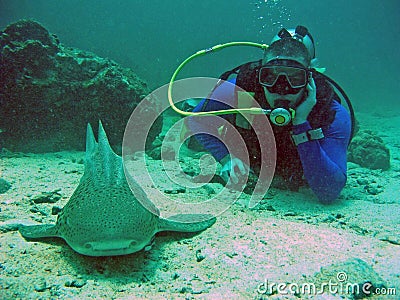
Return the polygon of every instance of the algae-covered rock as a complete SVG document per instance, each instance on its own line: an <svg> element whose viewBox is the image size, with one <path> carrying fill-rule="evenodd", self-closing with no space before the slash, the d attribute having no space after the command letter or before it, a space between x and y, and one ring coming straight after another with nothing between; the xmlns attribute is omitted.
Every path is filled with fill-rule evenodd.
<svg viewBox="0 0 400 300"><path fill-rule="evenodd" d="M348 161L356 163L360 165L360 166L372 169L380 169L385 170L389 169L390 165L390 154L389 150L385 145L381 138L371 131L367 130L363 130L358 132L356 136L353 139L350 145L348 155Z"/></svg>
<svg viewBox="0 0 400 300"><path fill-rule="evenodd" d="M74 149L83 151L87 123L96 124L100 118L106 128L111 145L121 145L126 124L132 112L137 105L149 92L146 84L131 70L120 66L111 60L99 57L94 54L62 45L56 36L51 34L39 23L29 20L21 20L6 27L0 34L0 145L12 151L35 152L44 152ZM158 118L148 137L148 147L162 129L162 119ZM152 100L145 98L149 103L147 113L158 115L159 108Z"/></svg>
<svg viewBox="0 0 400 300"><path fill-rule="evenodd" d="M322 288L325 293L336 294L342 297L351 297L351 299L361 299L373 296L378 293L377 289L385 289L387 292L387 284L373 268L364 261L358 258L352 258L346 261L337 263L327 266L323 266L320 271L314 275L313 284L316 288L316 290L322 292Z"/></svg>

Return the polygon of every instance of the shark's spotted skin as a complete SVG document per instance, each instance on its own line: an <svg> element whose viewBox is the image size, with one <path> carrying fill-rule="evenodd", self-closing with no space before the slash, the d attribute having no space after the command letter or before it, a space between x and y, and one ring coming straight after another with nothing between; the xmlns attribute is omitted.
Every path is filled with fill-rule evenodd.
<svg viewBox="0 0 400 300"><path fill-rule="evenodd" d="M163 219L145 209L137 198L150 203L144 191L137 185L133 194L126 180L123 168L122 158L114 153L111 148L101 122L99 128L98 144L96 141L91 127L88 123L86 143L85 172L77 188L59 215L55 225L44 225L22 226L18 229L22 236L28 239L34 239L46 237L62 237L72 249L81 254L91 256L101 256L122 255L137 252L151 243L155 233L162 231L173 231L194 232L206 229L215 222L215 218L199 215L176 215L174 221ZM179 220L186 221L191 218L199 221L192 223L179 222ZM155 206L153 211L157 212Z"/></svg>

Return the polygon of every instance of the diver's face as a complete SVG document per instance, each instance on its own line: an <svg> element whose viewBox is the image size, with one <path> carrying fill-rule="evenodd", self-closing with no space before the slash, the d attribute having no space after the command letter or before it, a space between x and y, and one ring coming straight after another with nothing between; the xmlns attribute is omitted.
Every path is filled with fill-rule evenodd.
<svg viewBox="0 0 400 300"><path fill-rule="evenodd" d="M273 108L281 107L288 108L288 107L295 108L297 103L299 103L304 96L306 90L306 86L297 87L293 88L289 82L289 81L292 76L296 76L290 68L286 71L292 73L287 73L286 72L285 68L278 68L275 72L280 75L275 75L275 80L272 86L263 86L266 98L270 106ZM298 63L298 67L306 68L303 59L294 57L288 57L280 56L279 59L274 59L274 65L277 65L278 60L278 65L289 66L294 63ZM266 77L262 78L268 81L270 78L274 79L274 74L270 75L271 71L266 71ZM297 80L292 80L292 86ZM260 74L260 82L262 76ZM303 80L307 80L306 78L302 78ZM285 72L285 73L281 74L280 72ZM265 64L268 65L269 63ZM283 75L286 74L287 76ZM305 82L305 81L299 80Z"/></svg>
<svg viewBox="0 0 400 300"><path fill-rule="evenodd" d="M294 94L288 94L272 93L265 87L263 87L267 101L272 108L283 107L287 106L286 108L290 107L294 108L299 101L303 98L305 92L305 88L303 88L299 89L298 93Z"/></svg>

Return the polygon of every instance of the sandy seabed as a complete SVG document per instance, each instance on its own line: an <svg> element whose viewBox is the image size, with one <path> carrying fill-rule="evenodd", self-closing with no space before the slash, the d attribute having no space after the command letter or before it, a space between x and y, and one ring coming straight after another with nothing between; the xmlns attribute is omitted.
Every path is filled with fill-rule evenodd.
<svg viewBox="0 0 400 300"><path fill-rule="evenodd" d="M63 207L78 184L83 172L83 152L66 152L42 154L18 154L1 158L1 177L12 184L11 189L0 195L0 299L240 299L353 299L352 295L340 289L346 283L361 284L369 281L379 288L370 299L400 299L400 142L397 135L400 122L400 116L383 120L378 116L359 115L359 120L363 129L375 130L383 139L391 152L391 168L387 171L365 169L352 163L348 163L348 182L338 202L329 206L320 204L308 189L295 192L271 188L262 201L255 209L246 208L248 196L243 194L236 203L220 216L212 227L198 234L164 232L158 234L151 250L118 257L88 257L77 254L61 239L47 239L42 242L26 242L18 232L18 224L54 223L57 217L51 213L54 206ZM32 199L43 192L52 193L60 198L56 203L33 204ZM148 167L152 173L163 172L161 161L153 160ZM331 279L338 289L319 293L318 289ZM316 291L300 290L305 284L314 284ZM182 159L183 164L195 164L195 158ZM173 197L190 197L188 190ZM209 189L204 189L204 198L213 188L212 184Z"/></svg>

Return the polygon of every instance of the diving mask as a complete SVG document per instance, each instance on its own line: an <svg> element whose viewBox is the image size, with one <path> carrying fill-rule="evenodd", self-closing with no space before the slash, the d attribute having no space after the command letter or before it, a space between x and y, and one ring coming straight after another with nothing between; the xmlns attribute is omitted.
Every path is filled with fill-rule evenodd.
<svg viewBox="0 0 400 300"><path fill-rule="evenodd" d="M273 87L277 83L281 76L285 77L291 88L296 89L302 88L306 86L308 82L308 76L309 70L299 65L297 66L293 65L273 64L268 64L260 68L259 73L259 83L264 86L268 88Z"/></svg>

